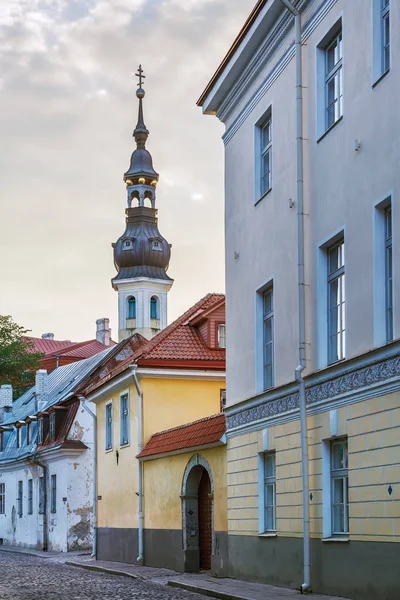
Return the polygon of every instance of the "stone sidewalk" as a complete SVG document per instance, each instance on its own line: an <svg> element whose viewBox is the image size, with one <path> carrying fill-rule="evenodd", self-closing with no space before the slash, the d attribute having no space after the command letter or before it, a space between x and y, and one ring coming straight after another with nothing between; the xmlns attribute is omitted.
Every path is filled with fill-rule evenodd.
<svg viewBox="0 0 400 600"><path fill-rule="evenodd" d="M301 595L298 590L265 584L254 583L228 578L215 578L206 573L195 574L181 573L169 569L149 567L123 563L95 560L87 553L81 551L65 553L50 553L29 549L6 546L0 546L0 551L13 552L32 555L70 566L77 567L91 571L107 573L111 575L117 575L172 587L181 588L188 591L224 600L285 600L289 598L299 597ZM344 600L346 599L334 596L311 594L317 600Z"/></svg>

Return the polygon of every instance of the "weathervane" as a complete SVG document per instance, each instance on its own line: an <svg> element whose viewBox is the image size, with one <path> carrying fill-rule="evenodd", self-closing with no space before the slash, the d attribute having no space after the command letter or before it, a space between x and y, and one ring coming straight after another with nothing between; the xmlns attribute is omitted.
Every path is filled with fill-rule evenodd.
<svg viewBox="0 0 400 600"><path fill-rule="evenodd" d="M137 84L140 87L138 88L142 88L143 79L145 79L145 75L144 77L143 72L141 65L139 65L138 70L138 71L135 75L139 80Z"/></svg>

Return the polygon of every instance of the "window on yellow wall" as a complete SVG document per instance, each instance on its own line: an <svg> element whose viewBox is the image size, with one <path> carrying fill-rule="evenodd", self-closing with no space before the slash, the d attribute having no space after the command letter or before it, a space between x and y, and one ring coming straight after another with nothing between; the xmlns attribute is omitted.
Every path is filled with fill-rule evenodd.
<svg viewBox="0 0 400 600"><path fill-rule="evenodd" d="M112 403L110 403L106 405L105 410L105 420L106 436L105 449L108 450L112 449L112 442L113 444L112 435Z"/></svg>
<svg viewBox="0 0 400 600"><path fill-rule="evenodd" d="M349 533L348 484L348 446L347 439L336 440L331 442L331 500L332 532L333 535L341 535Z"/></svg>
<svg viewBox="0 0 400 600"><path fill-rule="evenodd" d="M120 442L121 446L129 444L129 397L127 393L120 396Z"/></svg>

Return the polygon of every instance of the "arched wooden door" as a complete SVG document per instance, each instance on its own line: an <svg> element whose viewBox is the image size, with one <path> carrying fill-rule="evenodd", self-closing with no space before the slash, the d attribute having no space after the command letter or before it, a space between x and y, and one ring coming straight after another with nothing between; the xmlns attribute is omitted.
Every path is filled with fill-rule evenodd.
<svg viewBox="0 0 400 600"><path fill-rule="evenodd" d="M198 515L199 537L200 563L200 570L211 570L212 539L212 505L211 484L209 476L206 470L203 468L198 490Z"/></svg>

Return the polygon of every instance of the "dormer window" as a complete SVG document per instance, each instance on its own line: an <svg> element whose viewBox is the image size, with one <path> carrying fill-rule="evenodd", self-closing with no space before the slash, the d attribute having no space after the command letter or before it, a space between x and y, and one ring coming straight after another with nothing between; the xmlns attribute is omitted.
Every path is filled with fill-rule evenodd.
<svg viewBox="0 0 400 600"><path fill-rule="evenodd" d="M27 445L30 445L31 441L31 422L28 422L27 425Z"/></svg>
<svg viewBox="0 0 400 600"><path fill-rule="evenodd" d="M218 325L218 347L221 348L225 349L226 347L226 326L225 324L222 324Z"/></svg>
<svg viewBox="0 0 400 600"><path fill-rule="evenodd" d="M49 433L50 441L54 441L55 439L55 433L56 417L55 413L52 413L50 416L49 429Z"/></svg>
<svg viewBox="0 0 400 600"><path fill-rule="evenodd" d="M16 442L17 448L20 448L21 444L21 429L19 428L17 428L16 433Z"/></svg>
<svg viewBox="0 0 400 600"><path fill-rule="evenodd" d="M2 452L4 451L5 443L5 438L4 431L0 431L0 452Z"/></svg>
<svg viewBox="0 0 400 600"><path fill-rule="evenodd" d="M38 419L38 444L43 444L44 438L44 418L42 417Z"/></svg>
<svg viewBox="0 0 400 600"><path fill-rule="evenodd" d="M123 241L123 250L129 250L133 248L133 241L129 239L127 239Z"/></svg>
<svg viewBox="0 0 400 600"><path fill-rule="evenodd" d="M162 246L160 241L158 240L153 240L151 244L152 251L153 250L158 251L162 251Z"/></svg>

